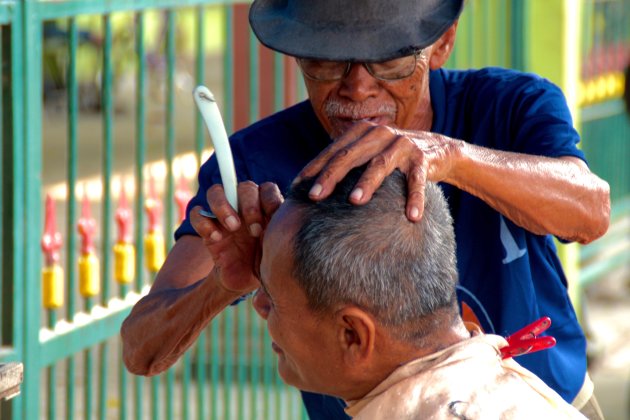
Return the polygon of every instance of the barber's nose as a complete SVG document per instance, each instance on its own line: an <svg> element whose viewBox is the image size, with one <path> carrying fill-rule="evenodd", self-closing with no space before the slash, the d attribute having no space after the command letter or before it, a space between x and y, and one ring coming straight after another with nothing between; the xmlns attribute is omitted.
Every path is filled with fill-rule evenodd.
<svg viewBox="0 0 630 420"><path fill-rule="evenodd" d="M362 101L372 96L376 96L378 94L379 86L379 81L371 75L363 64L359 63L356 63L351 65L350 69L347 75L342 79L339 94L353 101Z"/></svg>
<svg viewBox="0 0 630 420"><path fill-rule="evenodd" d="M255 294L253 300L253 304L254 308L261 318L266 320L268 316L270 308L270 303L269 299L267 295L262 288L259 288Z"/></svg>

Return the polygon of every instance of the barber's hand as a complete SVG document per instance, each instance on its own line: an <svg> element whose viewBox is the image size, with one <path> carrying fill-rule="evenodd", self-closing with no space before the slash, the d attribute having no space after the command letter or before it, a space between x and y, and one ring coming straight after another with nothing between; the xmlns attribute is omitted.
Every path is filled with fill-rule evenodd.
<svg viewBox="0 0 630 420"><path fill-rule="evenodd" d="M223 288L228 291L243 294L249 293L258 287L258 276L261 253L261 235L271 217L283 201L282 196L277 186L271 183L266 183L260 186L250 181L238 184L238 194L239 210L238 214L230 205L225 195L222 185L213 185L207 192L207 197L211 210L217 217L215 220L199 215L200 206L191 210L190 217L192 225L203 240L213 259L215 265L214 269Z"/></svg>
<svg viewBox="0 0 630 420"><path fill-rule="evenodd" d="M386 177L396 169L404 173L408 181L408 194L406 208L407 219L417 221L421 219L424 206L424 189L427 180L435 182L447 180L459 154L463 142L435 133L420 131L407 131L363 121L356 124L324 150L300 172L299 178L318 176L310 193L311 200L320 200L326 198L334 189L336 185L351 169L369 163L367 168L357 183L350 197L351 203L359 205L368 202Z"/></svg>

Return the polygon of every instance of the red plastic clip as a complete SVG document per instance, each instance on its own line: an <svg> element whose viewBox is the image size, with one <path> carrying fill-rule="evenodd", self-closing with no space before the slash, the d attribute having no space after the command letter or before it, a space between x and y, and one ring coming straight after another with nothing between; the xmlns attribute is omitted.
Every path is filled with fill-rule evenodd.
<svg viewBox="0 0 630 420"><path fill-rule="evenodd" d="M41 247L44 253L46 266L51 266L59 262L60 256L59 251L63 244L61 233L57 231L56 222L55 204L50 195L46 195L45 214L45 228L41 243Z"/></svg>
<svg viewBox="0 0 630 420"><path fill-rule="evenodd" d="M553 347L556 343L555 338L550 336L540 337L538 336L551 326L551 319L548 317L543 317L538 320L505 338L509 345L500 349L502 358L504 359L538 351Z"/></svg>
<svg viewBox="0 0 630 420"><path fill-rule="evenodd" d="M91 212L90 203L86 191L84 191L82 203L82 207L81 216L77 222L77 226L81 239L81 255L87 255L93 253L95 249L93 238L96 232L96 220L92 217Z"/></svg>
<svg viewBox="0 0 630 420"><path fill-rule="evenodd" d="M120 197L115 215L115 219L118 226L118 232L117 243L131 243L132 239L131 228L131 223L132 215L131 210L128 204L124 179L121 182Z"/></svg>
<svg viewBox="0 0 630 420"><path fill-rule="evenodd" d="M174 197L176 203L178 207L179 213L178 212L180 221L184 220L186 216L186 208L188 203L192 197L192 195L188 187L187 181L182 175L179 179L178 186L175 192Z"/></svg>
<svg viewBox="0 0 630 420"><path fill-rule="evenodd" d="M154 178L150 175L149 182L149 189L147 198L145 200L145 210L147 215L148 221L148 232L152 233L160 231L160 222L162 207L157 195Z"/></svg>

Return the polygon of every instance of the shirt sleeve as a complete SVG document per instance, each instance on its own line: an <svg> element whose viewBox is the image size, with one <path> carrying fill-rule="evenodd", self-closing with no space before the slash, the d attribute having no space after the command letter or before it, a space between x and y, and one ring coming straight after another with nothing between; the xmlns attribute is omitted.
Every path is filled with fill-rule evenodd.
<svg viewBox="0 0 630 420"><path fill-rule="evenodd" d="M510 127L511 127L513 143L509 149L517 152L535 155L551 157L573 156L585 160L585 155L578 147L580 137L573 125L573 121L564 95L560 89L546 79L538 78L529 81L522 86L513 104L513 112Z"/></svg>

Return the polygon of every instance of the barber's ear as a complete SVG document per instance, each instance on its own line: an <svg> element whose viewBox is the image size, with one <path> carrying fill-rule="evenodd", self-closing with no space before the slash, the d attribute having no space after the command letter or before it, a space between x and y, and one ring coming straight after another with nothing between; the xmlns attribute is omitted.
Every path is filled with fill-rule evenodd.
<svg viewBox="0 0 630 420"><path fill-rule="evenodd" d="M452 52L456 36L458 21L456 21L433 45L431 48L431 55L429 63L430 69L435 70L441 68L446 63Z"/></svg>
<svg viewBox="0 0 630 420"><path fill-rule="evenodd" d="M356 366L361 364L369 360L373 354L375 345L376 329L374 321L372 317L361 309L354 307L347 307L338 312L338 339L343 355L344 361L347 365Z"/></svg>

